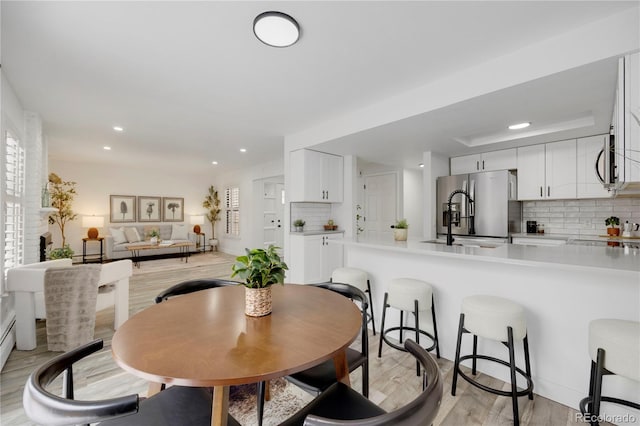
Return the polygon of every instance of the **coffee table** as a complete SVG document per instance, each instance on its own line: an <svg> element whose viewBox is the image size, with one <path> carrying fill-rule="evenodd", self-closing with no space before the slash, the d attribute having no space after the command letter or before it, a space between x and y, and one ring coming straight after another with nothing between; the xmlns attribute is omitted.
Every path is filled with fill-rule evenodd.
<svg viewBox="0 0 640 426"><path fill-rule="evenodd" d="M312 286L287 284L273 286L273 312L265 317L255 318L244 315L244 286L232 286L205 290L174 298L146 309L133 316L115 332L112 342L112 354L117 364L130 373L150 381L149 395L159 391L161 384L203 387L214 387L212 425L227 425L229 386L266 381L301 371L330 359L334 360L338 380L350 385L345 349L358 337L361 325L361 312L355 304L340 294Z"/></svg>
<svg viewBox="0 0 640 426"><path fill-rule="evenodd" d="M174 248L178 248L182 260L183 258L186 264L190 255L189 248L191 246L195 246L195 244L191 242L181 242L179 243L173 243L169 245L156 244L140 245L127 245L126 247L132 254L132 260L135 267L140 268L140 253L143 252L161 249Z"/></svg>

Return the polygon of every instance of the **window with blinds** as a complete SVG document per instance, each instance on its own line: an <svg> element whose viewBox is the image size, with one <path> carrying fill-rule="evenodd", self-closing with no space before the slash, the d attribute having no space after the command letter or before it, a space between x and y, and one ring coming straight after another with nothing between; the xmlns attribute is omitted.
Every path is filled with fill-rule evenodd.
<svg viewBox="0 0 640 426"><path fill-rule="evenodd" d="M228 187L225 191L226 228L226 235L239 236L240 231L239 227L240 223L239 196L239 187Z"/></svg>
<svg viewBox="0 0 640 426"><path fill-rule="evenodd" d="M2 191L4 196L2 201L3 221L4 248L3 259L3 275L10 268L23 263L24 245L24 209L25 155L24 149L19 140L7 131L4 138L3 149L4 164L3 171L4 176Z"/></svg>

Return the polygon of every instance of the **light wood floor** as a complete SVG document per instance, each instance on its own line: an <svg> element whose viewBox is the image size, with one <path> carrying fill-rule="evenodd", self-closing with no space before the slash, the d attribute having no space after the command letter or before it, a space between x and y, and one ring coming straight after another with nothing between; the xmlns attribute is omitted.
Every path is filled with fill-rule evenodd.
<svg viewBox="0 0 640 426"><path fill-rule="evenodd" d="M180 263L179 259L167 259L143 262L130 281L130 316L152 304L156 294L173 284L189 279L210 277L229 278L233 257L219 253L205 253L193 256L187 265ZM464 425L513 425L510 399L493 395L482 391L459 379L455 398L450 395L452 371L452 361L440 359L439 364L445 379L443 401L435 425L457 426ZM414 359L409 355L384 346L382 358L377 359L378 337L370 335L370 399L386 410L392 410L407 403L420 391L420 380L416 375ZM77 398L95 399L146 391L146 382L122 371L111 359L110 346L112 335L113 309L106 309L97 314L95 337L104 339L105 349L93 356L90 365L74 374L77 390L90 383L90 395L84 395L78 390ZM55 354L46 350L46 333L44 321L39 321L37 327L37 348L32 351L13 351L0 376L0 424L4 426L31 425L22 408L22 394L25 381L35 366L40 364ZM519 399L521 425L585 425L577 419L575 410L536 395L532 402L525 397ZM480 374L481 381L489 386L508 388L504 382ZM355 389L361 389L360 373L358 369L350 378Z"/></svg>

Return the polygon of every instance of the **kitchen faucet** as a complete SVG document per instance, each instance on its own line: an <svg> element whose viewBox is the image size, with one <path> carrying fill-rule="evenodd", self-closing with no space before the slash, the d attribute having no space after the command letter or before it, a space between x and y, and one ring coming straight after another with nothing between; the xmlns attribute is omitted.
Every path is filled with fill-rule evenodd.
<svg viewBox="0 0 640 426"><path fill-rule="evenodd" d="M475 234L474 221L475 217L473 205L474 201L467 191L459 189L453 191L450 195L448 200L447 215L448 213L447 224L447 238L446 245L451 246L454 240L452 233L451 219L452 215L452 211L451 207L452 203L452 199L456 194L460 194L464 195L468 198L469 202L469 213L468 217L469 223L469 229L468 233L471 235Z"/></svg>

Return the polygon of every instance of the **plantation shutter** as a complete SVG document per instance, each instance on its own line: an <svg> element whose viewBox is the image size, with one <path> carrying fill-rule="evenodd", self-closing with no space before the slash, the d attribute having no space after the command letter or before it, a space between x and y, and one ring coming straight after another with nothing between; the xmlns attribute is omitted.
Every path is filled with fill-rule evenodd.
<svg viewBox="0 0 640 426"><path fill-rule="evenodd" d="M239 187L230 187L225 189L226 226L226 234L234 236L239 236L240 231L239 227L240 223L239 198Z"/></svg>
<svg viewBox="0 0 640 426"><path fill-rule="evenodd" d="M3 147L4 169L2 210L4 215L3 226L4 241L3 264L3 272L5 276L8 269L22 264L24 260L24 208L25 152L19 141L8 130L5 135Z"/></svg>

